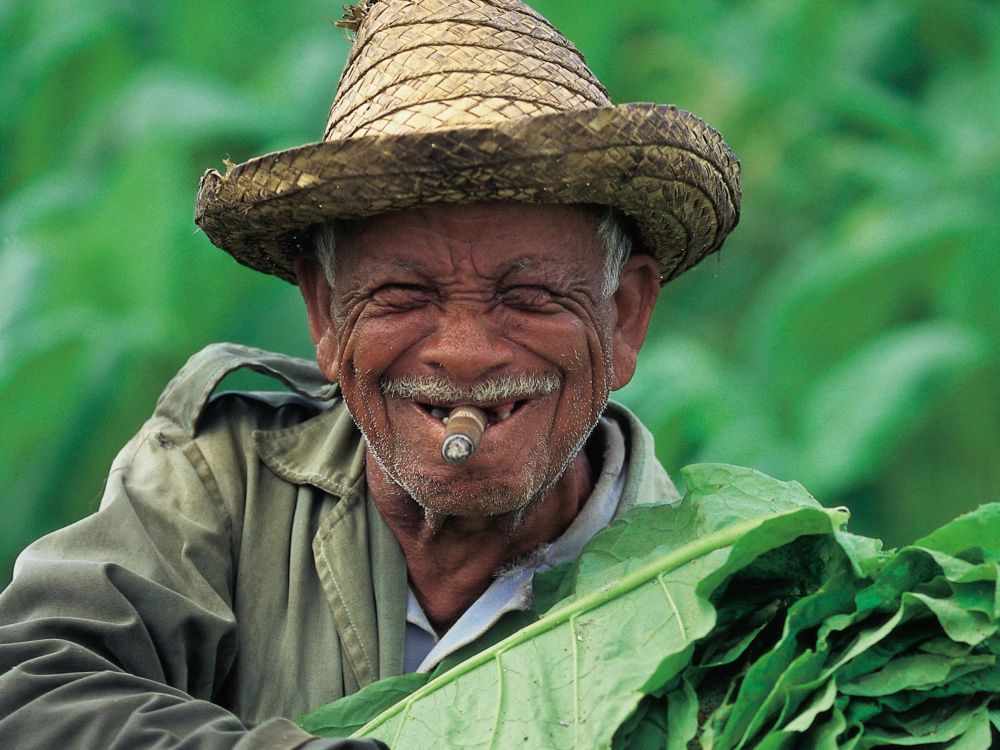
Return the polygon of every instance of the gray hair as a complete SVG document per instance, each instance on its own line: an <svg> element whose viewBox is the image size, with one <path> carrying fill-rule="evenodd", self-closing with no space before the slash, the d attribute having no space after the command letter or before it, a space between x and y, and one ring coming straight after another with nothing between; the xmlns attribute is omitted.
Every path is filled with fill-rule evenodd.
<svg viewBox="0 0 1000 750"><path fill-rule="evenodd" d="M606 206L596 234L604 247L606 255L602 290L605 297L610 297L618 288L621 278L622 269L633 251L633 240L627 225L627 219L620 210ZM317 260L322 264L328 284L333 287L335 275L335 253L339 221L333 220L317 226L314 237Z"/></svg>

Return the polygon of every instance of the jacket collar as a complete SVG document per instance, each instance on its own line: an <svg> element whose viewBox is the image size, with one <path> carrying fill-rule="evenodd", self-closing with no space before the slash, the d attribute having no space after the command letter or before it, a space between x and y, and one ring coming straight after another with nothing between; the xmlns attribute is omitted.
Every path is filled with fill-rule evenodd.
<svg viewBox="0 0 1000 750"><path fill-rule="evenodd" d="M604 414L606 418L617 421L625 437L627 465L625 482L617 516L637 505L665 501L673 502L679 499L680 495L666 471L656 457L653 436L632 412L621 404L610 402Z"/></svg>
<svg viewBox="0 0 1000 750"><path fill-rule="evenodd" d="M255 447L260 458L274 473L293 484L314 486L334 496L347 499L364 495L365 444L343 401L338 399L328 408L312 418L293 426L274 430L259 430L254 432Z"/></svg>

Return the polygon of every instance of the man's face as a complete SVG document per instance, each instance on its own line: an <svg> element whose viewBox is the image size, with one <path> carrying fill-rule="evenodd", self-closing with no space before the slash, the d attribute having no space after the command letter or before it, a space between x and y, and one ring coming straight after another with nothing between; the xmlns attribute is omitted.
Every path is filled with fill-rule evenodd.
<svg viewBox="0 0 1000 750"><path fill-rule="evenodd" d="M310 320L320 365L329 378L339 380L348 407L382 470L426 510L446 515L485 516L519 512L556 482L582 445L604 408L610 390L627 382L634 365L634 350L616 355L616 328L621 314L615 298L603 296L604 249L596 233L598 217L592 210L574 206L498 204L442 205L399 212L352 225L338 237L335 286L329 293L329 315L322 321L324 302L310 305ZM445 428L440 416L457 403L472 403L487 412L491 422L474 457L460 466L446 463L439 452ZM549 389L529 386L471 399L448 393L447 388L469 389L519 376L550 381ZM422 388L426 379L439 380L445 391ZM394 390L386 385L415 380L418 385Z"/></svg>

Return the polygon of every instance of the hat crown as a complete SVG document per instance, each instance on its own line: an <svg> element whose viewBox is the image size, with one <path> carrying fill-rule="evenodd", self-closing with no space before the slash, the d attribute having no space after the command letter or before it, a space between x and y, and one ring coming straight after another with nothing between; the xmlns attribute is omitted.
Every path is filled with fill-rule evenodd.
<svg viewBox="0 0 1000 750"><path fill-rule="evenodd" d="M588 68L580 52L540 15L517 0L368 0L354 16L361 21L330 112L324 140L329 141L375 135L394 135L466 127L491 127L500 122L568 110L611 105L608 93Z"/></svg>

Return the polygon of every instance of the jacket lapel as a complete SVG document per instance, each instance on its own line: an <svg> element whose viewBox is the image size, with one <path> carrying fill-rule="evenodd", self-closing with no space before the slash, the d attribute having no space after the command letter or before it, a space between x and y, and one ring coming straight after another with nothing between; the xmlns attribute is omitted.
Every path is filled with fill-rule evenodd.
<svg viewBox="0 0 1000 750"><path fill-rule="evenodd" d="M380 678L401 672L405 626L406 565L397 542L367 496L365 477L365 444L342 403L337 401L329 411L293 427L256 434L257 452L266 466L289 482L314 486L337 499L321 522L312 543L316 569L334 620L345 660L345 679L352 674L357 686L347 686L349 693Z"/></svg>

